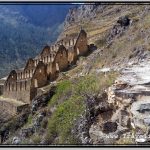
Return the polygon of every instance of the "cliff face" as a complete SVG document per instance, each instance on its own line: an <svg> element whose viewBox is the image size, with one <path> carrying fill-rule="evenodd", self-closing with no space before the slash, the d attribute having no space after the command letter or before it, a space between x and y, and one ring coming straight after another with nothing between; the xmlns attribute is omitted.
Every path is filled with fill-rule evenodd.
<svg viewBox="0 0 150 150"><path fill-rule="evenodd" d="M105 7L107 6L105 5L96 4L90 5L91 4L87 5L82 5L79 7L77 7L69 9L69 11L66 17L64 25L66 29L69 26L73 25L75 23L79 22L79 23L86 20L88 21L94 18L95 18L98 13L102 13L103 12Z"/></svg>
<svg viewBox="0 0 150 150"><path fill-rule="evenodd" d="M95 4L91 4L87 5L82 5L76 6L72 8L70 8L67 15L66 16L64 23L64 31L69 31L68 28L70 29L70 27L74 28L74 30L77 26L78 27L78 31L84 23L92 20L96 18L97 14L102 13L106 7L108 7L107 5ZM61 36L63 33L60 35Z"/></svg>
<svg viewBox="0 0 150 150"><path fill-rule="evenodd" d="M88 36L90 37L95 36L102 36L103 33L106 34L106 30L107 31L112 28L115 23L119 17L127 15L135 19L135 21L140 17L140 13L142 15L143 13L147 11L146 5L140 6L135 8L134 5L130 5L126 4L127 5L122 5L116 4L118 5L112 4L113 5L102 4L98 4L94 3L96 4L83 5L73 8L69 9L69 11L65 19L64 24L64 32L61 33L60 36L64 36L67 34L72 34L78 31L81 27L81 26L88 32Z"/></svg>

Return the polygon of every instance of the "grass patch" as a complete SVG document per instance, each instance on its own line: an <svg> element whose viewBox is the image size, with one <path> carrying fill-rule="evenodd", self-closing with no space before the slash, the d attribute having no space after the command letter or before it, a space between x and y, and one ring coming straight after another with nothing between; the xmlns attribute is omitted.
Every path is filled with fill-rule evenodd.
<svg viewBox="0 0 150 150"><path fill-rule="evenodd" d="M68 92L68 90L71 91L71 95L67 96L65 100L58 105L56 110L55 111L52 115L48 122L47 138L51 144L79 144L74 137L71 132L71 130L74 126L75 120L79 118L82 113L83 115L86 106L85 105L86 94L91 95L100 93L103 89L111 85L117 75L114 73L109 73L107 74L109 75L105 76L103 74L95 75L88 75L84 77L71 81L63 81L59 83L57 89L56 93L52 99L53 99L53 104L57 102L60 98L65 96ZM48 106L51 107L51 105Z"/></svg>
<svg viewBox="0 0 150 150"><path fill-rule="evenodd" d="M40 135L36 135L38 134L34 135L33 134L32 138L31 138L34 144L39 144L41 140L41 139Z"/></svg>
<svg viewBox="0 0 150 150"><path fill-rule="evenodd" d="M126 145L135 144L135 140L132 138L123 138L119 139L116 143L116 145Z"/></svg>
<svg viewBox="0 0 150 150"><path fill-rule="evenodd" d="M56 111L53 115L51 119L49 120L48 125L48 137L52 138L54 135L58 135L59 137L59 144L61 144L70 143L71 131L71 130L73 123L74 119L79 116L84 109L84 102L82 97L80 96L73 96L66 101L60 105L58 106ZM72 138L73 140L73 137Z"/></svg>
<svg viewBox="0 0 150 150"><path fill-rule="evenodd" d="M99 39L95 41L95 45L99 48L103 47L106 43L106 38L103 38Z"/></svg>
<svg viewBox="0 0 150 150"><path fill-rule="evenodd" d="M32 115L30 114L28 118L27 123L28 125L32 123Z"/></svg>
<svg viewBox="0 0 150 150"><path fill-rule="evenodd" d="M57 104L58 101L57 100L64 97L65 96L68 91L69 93L69 89L70 90L72 86L70 81L68 80L63 80L65 81L61 81L61 82L57 84L56 93L49 102L49 104L47 105L51 106L55 106L53 105Z"/></svg>

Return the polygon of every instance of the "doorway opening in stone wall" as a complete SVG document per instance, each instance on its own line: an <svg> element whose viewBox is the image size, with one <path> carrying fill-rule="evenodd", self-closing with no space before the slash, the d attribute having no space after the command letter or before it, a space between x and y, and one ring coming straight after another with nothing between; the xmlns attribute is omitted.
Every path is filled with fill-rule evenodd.
<svg viewBox="0 0 150 150"><path fill-rule="evenodd" d="M38 86L38 84L37 79L34 79L34 87L37 88Z"/></svg>
<svg viewBox="0 0 150 150"><path fill-rule="evenodd" d="M77 55L79 55L80 54L79 49L78 47L77 49Z"/></svg>

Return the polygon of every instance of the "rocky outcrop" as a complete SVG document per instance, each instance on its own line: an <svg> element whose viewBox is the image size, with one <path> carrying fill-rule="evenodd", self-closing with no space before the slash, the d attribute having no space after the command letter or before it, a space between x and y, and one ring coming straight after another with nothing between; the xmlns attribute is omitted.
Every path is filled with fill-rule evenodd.
<svg viewBox="0 0 150 150"><path fill-rule="evenodd" d="M14 137L12 143L12 144L17 145L21 143L21 142L20 138L16 137Z"/></svg>
<svg viewBox="0 0 150 150"><path fill-rule="evenodd" d="M135 64L131 66L131 65L121 70L122 74L116 81L115 84L108 88L108 103L112 104L116 109L116 113L114 113L111 119L116 120L117 123L121 126L130 130L135 130L135 135L138 135L140 130L141 132L142 130L141 136L143 135L147 136L141 140L136 136L134 138L135 141L142 143L142 142L147 143L148 141L150 125L150 117L149 119L150 111L150 105L149 101L150 95L149 82L150 84L149 76L150 72L149 71L149 57L145 57L145 61L139 61L139 63Z"/></svg>
<svg viewBox="0 0 150 150"><path fill-rule="evenodd" d="M12 144L18 145L16 144L21 144L22 142L23 141L30 138L32 136L40 131L42 124L43 119L46 117L46 113L43 111L38 114L36 116L32 121L30 125L27 127L26 128L24 127L19 130L18 131L16 135L10 138ZM30 141L30 144L34 144L33 141ZM8 138L6 139L5 137L6 141Z"/></svg>
<svg viewBox="0 0 150 150"><path fill-rule="evenodd" d="M38 109L46 106L48 102L55 93L55 91L56 87L54 86L52 87L51 87L50 91L49 91L42 95L35 97L32 101L31 109L32 113L33 113L38 110Z"/></svg>
<svg viewBox="0 0 150 150"><path fill-rule="evenodd" d="M109 144L113 144L119 139L122 134L127 132L129 130L120 126L115 123L111 123L114 124L114 128L111 128L114 130L110 130L114 132L108 132L110 133L106 132L108 133L103 132L101 126L100 127L99 123L94 123L96 124L92 124L92 126L91 126L89 131L90 137L92 141L92 142L94 145ZM109 122L105 124L110 124L110 122Z"/></svg>
<svg viewBox="0 0 150 150"><path fill-rule="evenodd" d="M85 111L83 115L77 120L76 121L75 125L72 131L73 135L79 140L79 143L84 144L94 144L93 137L92 139L90 130L93 125L97 120L101 118L101 123L103 123L103 121L108 119L111 115L112 111L113 108L108 104L106 100L107 100L107 95L104 91L104 93L98 96L87 96L86 102L86 106L87 106Z"/></svg>
<svg viewBox="0 0 150 150"><path fill-rule="evenodd" d="M71 8L69 11L69 12L66 17L64 24L65 29L69 26L70 26L76 22L82 22L83 20L87 20L92 19L96 17L97 13L102 13L107 5L103 5L96 3L93 5L82 5L79 7Z"/></svg>
<svg viewBox="0 0 150 150"><path fill-rule="evenodd" d="M9 139L10 135L14 133L15 132L20 128L26 123L30 112L28 111L30 110L25 110L27 111L21 114L17 117L15 118L11 118L13 119L9 121L1 126L0 133L1 144L5 144L5 141ZM15 142L15 138L13 141Z"/></svg>
<svg viewBox="0 0 150 150"><path fill-rule="evenodd" d="M107 44L108 45L109 45L113 42L114 38L117 38L121 36L127 29L130 24L130 20L127 16L123 16L119 18L117 22L110 31L108 35L106 40Z"/></svg>
<svg viewBox="0 0 150 150"><path fill-rule="evenodd" d="M76 122L73 129L72 128L72 132L76 139L78 139L79 143L86 144L91 144L91 141L89 135L89 129L91 125L93 122L94 117L95 113L94 115L95 98L93 97L87 97L86 103L86 107L87 106L84 114L77 120L76 121Z"/></svg>
<svg viewBox="0 0 150 150"><path fill-rule="evenodd" d="M128 16L122 16L124 17L120 17L117 22L118 23L122 26L128 26L130 23L130 18L129 20Z"/></svg>

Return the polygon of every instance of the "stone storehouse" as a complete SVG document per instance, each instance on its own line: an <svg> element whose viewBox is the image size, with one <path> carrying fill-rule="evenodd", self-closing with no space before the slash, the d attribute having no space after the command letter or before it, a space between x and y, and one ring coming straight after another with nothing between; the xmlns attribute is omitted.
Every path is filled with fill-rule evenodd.
<svg viewBox="0 0 150 150"><path fill-rule="evenodd" d="M78 56L82 56L87 54L88 53L88 49L87 34L83 29L81 29L79 34L75 34L74 36L66 36L65 38L58 41L54 44L50 46L45 46L39 55L32 59L32 58L28 59L27 63L26 63L25 67L18 70L12 70L8 76L5 80L0 79L0 87L1 99L4 98L14 99L18 101L20 101L26 104L30 104L31 100L37 95L37 89L44 86L50 82L55 80L59 76L59 72L66 71L70 65L75 64L78 58Z"/></svg>

